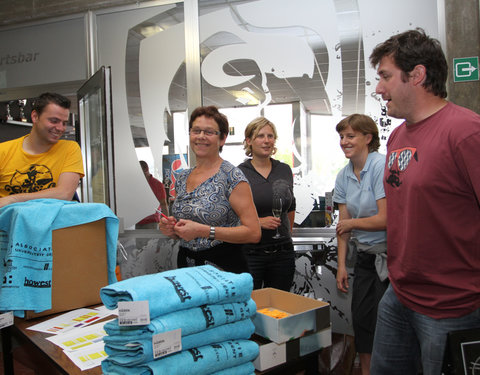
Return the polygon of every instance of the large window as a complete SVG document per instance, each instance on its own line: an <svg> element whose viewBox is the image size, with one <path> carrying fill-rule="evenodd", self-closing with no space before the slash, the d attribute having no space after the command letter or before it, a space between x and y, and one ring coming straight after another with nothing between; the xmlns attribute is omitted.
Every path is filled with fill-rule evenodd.
<svg viewBox="0 0 480 375"><path fill-rule="evenodd" d="M370 114L379 125L382 139L382 150L390 132L398 122L388 118L382 109L382 100L375 95L376 73L368 64L368 57L374 46L396 32L420 26L433 36L438 36L437 0L389 2L386 8L396 17L381 17L376 10L385 8L385 1L374 0L190 0L177 2L165 0L161 6L146 5L98 17L99 64L112 66L112 75L118 203L118 212L128 226L147 214L155 203L138 166L138 158L149 159L154 176L162 177L165 160L174 160L176 169L188 167L187 117L193 102L216 106L228 116L231 128L222 156L234 164L240 163L245 157L242 144L244 127L255 117L263 115L275 123L279 133L277 158L291 165L295 175L297 206L296 222L301 223L313 207L313 201L333 189L336 175L346 162L334 126L345 116L356 112ZM187 55L193 39L198 39L199 61ZM141 192L132 198L130 185L138 179ZM191 4L198 5L198 17L191 21ZM189 75L193 64L199 77ZM414 5L417 12L408 12Z"/></svg>
<svg viewBox="0 0 480 375"><path fill-rule="evenodd" d="M344 115L365 110L365 73L362 42L357 1L276 1L262 0L234 2L200 1L200 42L203 103L220 106L233 125L235 135L228 141L222 156L236 165L245 159L242 145L244 128L255 117L263 115L275 124L278 134L276 158L290 165L295 175L295 191L297 202L296 223L301 224L312 208L315 199L333 189L336 175L345 164L345 158L340 150L335 125Z"/></svg>

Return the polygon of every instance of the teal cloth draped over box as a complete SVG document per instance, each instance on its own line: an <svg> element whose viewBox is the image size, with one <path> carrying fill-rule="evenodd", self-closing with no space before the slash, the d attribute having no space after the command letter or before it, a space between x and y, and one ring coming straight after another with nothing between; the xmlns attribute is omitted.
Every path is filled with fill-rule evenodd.
<svg viewBox="0 0 480 375"><path fill-rule="evenodd" d="M118 219L107 205L96 203L82 203L52 199L38 199L8 205L0 209L0 228L3 240L0 247L0 276L5 281L0 287L0 310L7 311L13 310L16 316L24 317L24 310L33 310L38 313L51 308L52 251L52 231L58 229L84 224L106 218L106 231L108 278L109 283L117 282L115 274L117 241L118 237Z"/></svg>

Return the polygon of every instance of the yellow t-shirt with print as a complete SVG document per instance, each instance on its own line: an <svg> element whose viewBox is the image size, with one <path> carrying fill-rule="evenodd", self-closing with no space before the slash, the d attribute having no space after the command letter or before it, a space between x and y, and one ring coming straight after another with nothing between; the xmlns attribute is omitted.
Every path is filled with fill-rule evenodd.
<svg viewBox="0 0 480 375"><path fill-rule="evenodd" d="M68 140L59 140L56 144L52 146L48 152L36 155L29 154L24 151L22 147L26 135L16 139L0 143L0 197L4 197L12 194L23 193L30 193L54 187L57 185L60 174L66 172L76 172L83 178L84 174L82 157L79 145L76 142Z"/></svg>

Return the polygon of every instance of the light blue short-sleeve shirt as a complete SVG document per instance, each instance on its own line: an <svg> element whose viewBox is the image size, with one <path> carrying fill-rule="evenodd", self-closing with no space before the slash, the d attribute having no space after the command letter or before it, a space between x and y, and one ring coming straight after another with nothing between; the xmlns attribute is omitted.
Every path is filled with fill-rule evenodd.
<svg viewBox="0 0 480 375"><path fill-rule="evenodd" d="M373 216L378 213L378 209L376 201L385 197L383 182L384 169L386 156L377 152L371 152L368 156L364 167L360 174L361 181L359 182L353 171L353 165L350 161L337 175L334 192L334 201L340 204L346 204L347 209L352 218L361 218ZM370 231L352 230L352 236L356 238L359 242L369 244L374 244L386 241L386 231Z"/></svg>

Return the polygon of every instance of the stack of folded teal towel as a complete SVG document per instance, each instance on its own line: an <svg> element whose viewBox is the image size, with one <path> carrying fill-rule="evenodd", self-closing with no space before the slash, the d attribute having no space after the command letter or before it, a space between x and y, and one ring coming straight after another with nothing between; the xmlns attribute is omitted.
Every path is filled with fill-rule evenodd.
<svg viewBox="0 0 480 375"><path fill-rule="evenodd" d="M249 340L255 329L251 319L256 311L256 304L251 298L253 283L251 275L247 273L237 274L221 271L211 266L199 266L179 269L127 279L102 288L100 295L105 306L110 309L115 309L120 301L149 301L150 317L150 324L143 326L120 326L117 319L107 323L104 328L107 334L104 338L105 347L108 357L101 363L104 374L144 375L151 374L200 374L233 375L254 374L253 361L259 354L258 344ZM181 351L154 360L152 339L155 334L181 329Z"/></svg>

